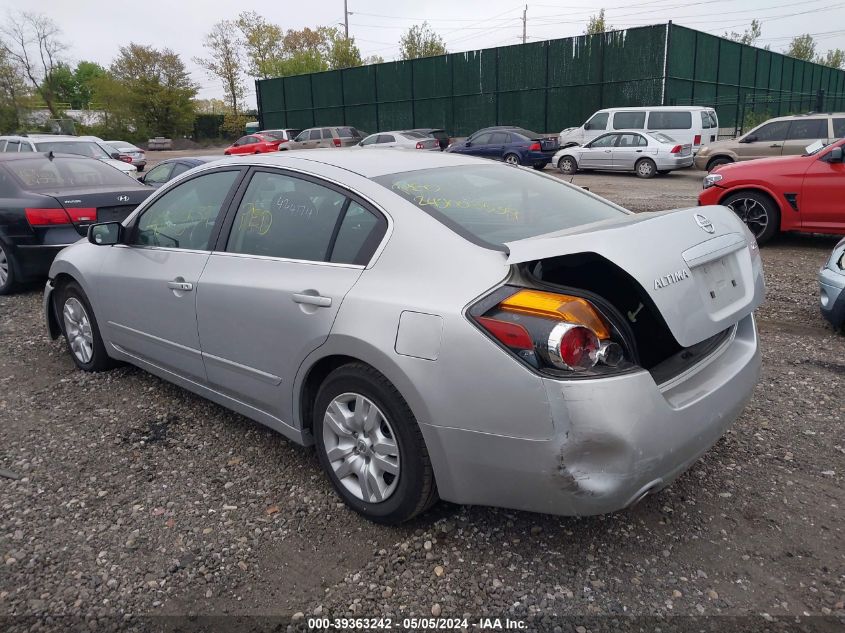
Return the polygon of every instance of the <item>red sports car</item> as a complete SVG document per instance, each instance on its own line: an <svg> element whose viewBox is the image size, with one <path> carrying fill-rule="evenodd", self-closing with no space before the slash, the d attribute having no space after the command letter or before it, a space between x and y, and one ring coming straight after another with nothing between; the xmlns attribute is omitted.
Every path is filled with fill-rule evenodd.
<svg viewBox="0 0 845 633"><path fill-rule="evenodd" d="M844 138L826 146L808 148L808 153L802 156L777 157L723 165L704 178L704 189L699 196L699 205L721 204L731 207L747 225L761 245L780 231L792 231L845 234L845 164L843 160Z"/></svg>
<svg viewBox="0 0 845 633"><path fill-rule="evenodd" d="M240 138L236 141L224 151L224 155L257 154L264 153L278 150L282 140L269 135L251 134Z"/></svg>

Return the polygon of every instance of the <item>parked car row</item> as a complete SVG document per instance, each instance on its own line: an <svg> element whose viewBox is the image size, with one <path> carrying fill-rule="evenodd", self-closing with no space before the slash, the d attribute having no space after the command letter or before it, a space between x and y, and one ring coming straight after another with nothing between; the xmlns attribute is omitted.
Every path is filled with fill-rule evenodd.
<svg viewBox="0 0 845 633"><path fill-rule="evenodd" d="M138 169L129 161L122 160L120 151L100 140L92 137L85 137L45 134L13 135L0 136L0 153L18 153L49 152L75 154L95 158L128 175L133 176L137 175Z"/></svg>

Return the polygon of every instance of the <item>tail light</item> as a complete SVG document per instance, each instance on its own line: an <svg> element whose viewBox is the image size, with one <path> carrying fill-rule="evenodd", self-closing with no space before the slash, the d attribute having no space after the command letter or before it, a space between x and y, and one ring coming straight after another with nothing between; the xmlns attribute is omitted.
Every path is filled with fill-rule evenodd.
<svg viewBox="0 0 845 633"><path fill-rule="evenodd" d="M424 147L425 147L423 142L417 142L416 145L416 149L424 149Z"/></svg>
<svg viewBox="0 0 845 633"><path fill-rule="evenodd" d="M541 143L537 142L533 143L529 146L529 151L541 151Z"/></svg>
<svg viewBox="0 0 845 633"><path fill-rule="evenodd" d="M701 143L701 135L695 135L694 137L693 144L696 145L700 145Z"/></svg>
<svg viewBox="0 0 845 633"><path fill-rule="evenodd" d="M76 223L96 222L97 218L97 208L67 208L67 212L72 221Z"/></svg>
<svg viewBox="0 0 845 633"><path fill-rule="evenodd" d="M624 365L626 356L621 337L611 326L607 319L594 304L581 297L529 289L504 287L484 299L470 309L470 315L482 329L523 361L538 370L596 375Z"/></svg>
<svg viewBox="0 0 845 633"><path fill-rule="evenodd" d="M123 154L118 158L122 161L128 163L132 163L133 160L132 156Z"/></svg>
<svg viewBox="0 0 845 633"><path fill-rule="evenodd" d="M48 208L25 208L25 215L30 226L46 226L71 224L70 218L64 209Z"/></svg>
<svg viewBox="0 0 845 633"><path fill-rule="evenodd" d="M675 145L670 151L670 153L674 154L678 154L681 151L682 147L681 145Z"/></svg>
<svg viewBox="0 0 845 633"><path fill-rule="evenodd" d="M341 140L338 138L333 138L333 146L336 147L340 147L341 145Z"/></svg>

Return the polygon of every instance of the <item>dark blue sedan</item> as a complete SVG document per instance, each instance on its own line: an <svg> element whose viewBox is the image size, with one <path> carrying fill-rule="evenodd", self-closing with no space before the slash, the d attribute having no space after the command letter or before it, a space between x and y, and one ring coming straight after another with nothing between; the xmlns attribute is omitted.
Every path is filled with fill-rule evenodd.
<svg viewBox="0 0 845 633"><path fill-rule="evenodd" d="M513 165L529 165L538 170L542 170L550 162L558 148L557 138L545 138L541 135L534 132L517 127L498 127L479 130L470 136L464 141L453 144L446 151L500 160Z"/></svg>
<svg viewBox="0 0 845 633"><path fill-rule="evenodd" d="M151 169L143 176L138 180L154 188L158 188L177 176L197 166L216 160L221 160L225 156L197 156L195 157L181 157L168 159L161 162Z"/></svg>

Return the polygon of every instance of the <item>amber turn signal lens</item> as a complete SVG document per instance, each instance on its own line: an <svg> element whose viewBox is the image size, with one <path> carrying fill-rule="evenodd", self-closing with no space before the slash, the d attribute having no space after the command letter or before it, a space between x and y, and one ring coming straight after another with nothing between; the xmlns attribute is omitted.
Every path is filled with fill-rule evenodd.
<svg viewBox="0 0 845 633"><path fill-rule="evenodd" d="M592 330L600 340L610 339L609 327L606 321L588 301L579 297L534 290L521 290L500 303L499 308L505 311L552 319L585 326Z"/></svg>

